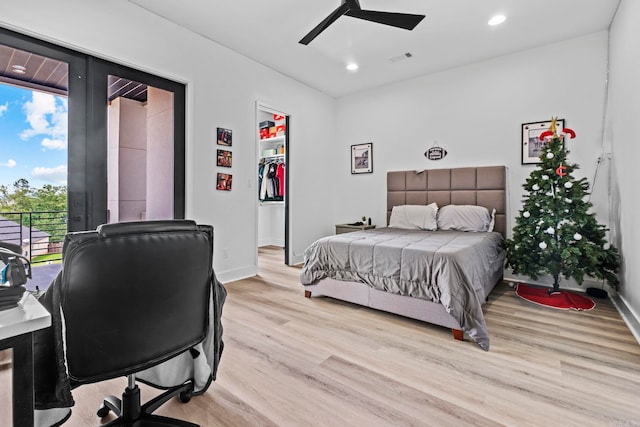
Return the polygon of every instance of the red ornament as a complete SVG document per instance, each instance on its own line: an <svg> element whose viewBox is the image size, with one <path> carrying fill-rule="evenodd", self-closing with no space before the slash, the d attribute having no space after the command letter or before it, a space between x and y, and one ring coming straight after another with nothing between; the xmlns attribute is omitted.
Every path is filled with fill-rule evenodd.
<svg viewBox="0 0 640 427"><path fill-rule="evenodd" d="M572 129L568 128L563 128L562 132L570 136L572 139L576 137L576 134Z"/></svg>
<svg viewBox="0 0 640 427"><path fill-rule="evenodd" d="M567 173L563 171L567 169L567 167L563 165L560 165L556 170L556 174L561 177L563 177L567 175Z"/></svg>
<svg viewBox="0 0 640 427"><path fill-rule="evenodd" d="M544 141L544 140L547 136L552 137L554 133L548 130L546 131L541 133L538 138L539 138L540 141Z"/></svg>

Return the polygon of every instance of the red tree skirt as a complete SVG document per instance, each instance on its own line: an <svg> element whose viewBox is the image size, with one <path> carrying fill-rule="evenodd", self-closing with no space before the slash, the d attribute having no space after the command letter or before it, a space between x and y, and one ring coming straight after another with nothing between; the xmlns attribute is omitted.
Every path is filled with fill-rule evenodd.
<svg viewBox="0 0 640 427"><path fill-rule="evenodd" d="M588 298L573 292L562 290L557 293L550 295L548 293L548 288L533 287L522 283L517 283L515 292L518 296L526 300L537 304L546 306L557 309L587 311L593 309L596 305L594 301Z"/></svg>

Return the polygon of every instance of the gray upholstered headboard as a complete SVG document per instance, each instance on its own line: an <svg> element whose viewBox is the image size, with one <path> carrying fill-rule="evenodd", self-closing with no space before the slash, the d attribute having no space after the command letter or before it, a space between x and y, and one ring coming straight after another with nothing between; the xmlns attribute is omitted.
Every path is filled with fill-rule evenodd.
<svg viewBox="0 0 640 427"><path fill-rule="evenodd" d="M387 225L394 205L425 205L436 202L439 207L451 204L484 206L490 210L496 209L494 230L506 237L506 166L489 166L487 167L473 167L446 169L436 169L420 171L395 171L387 172Z"/></svg>

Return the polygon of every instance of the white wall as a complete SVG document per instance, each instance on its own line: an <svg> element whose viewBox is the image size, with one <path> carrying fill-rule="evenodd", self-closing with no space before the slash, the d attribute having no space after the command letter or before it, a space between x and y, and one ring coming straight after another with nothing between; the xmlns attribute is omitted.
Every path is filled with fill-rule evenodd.
<svg viewBox="0 0 640 427"><path fill-rule="evenodd" d="M552 116L564 117L567 126L575 130L577 138L569 143L570 159L581 167L576 176L586 176L592 183L601 143L606 71L607 31L446 71L340 99L337 104L337 164L343 166L336 169L334 185L336 194L340 194L340 203L334 203L334 216L336 220L351 222L363 215L371 216L376 224L384 224L386 220L386 171L489 165L506 165L509 169L509 208L512 219L517 215L523 193L522 185L535 166L521 164L521 123L550 120ZM373 142L373 174L351 176L347 160L350 144ZM449 152L443 160L429 161L423 154L436 141ZM602 201L594 210L606 216L607 203Z"/></svg>
<svg viewBox="0 0 640 427"><path fill-rule="evenodd" d="M311 165L328 164L333 158L327 149L326 129L333 128L334 100L327 96L150 13L124 0L62 0L54 2L42 0L27 0L4 8L0 17L1 26L187 84L187 112L186 217L215 226L215 251L214 266L222 282L257 273L256 243L256 160L255 145L257 100L291 115L289 172L292 176L290 181L292 240L291 254L300 258L305 248L318 234L312 231L322 226L331 208L327 203L315 204L315 200L329 200L330 189L325 180L304 172ZM216 127L233 129L233 191L215 191L216 163ZM118 24L118 31L113 31L114 22Z"/></svg>
<svg viewBox="0 0 640 427"><path fill-rule="evenodd" d="M638 53L638 40L640 40L640 29L637 24L640 19L640 2L633 0L622 0L611 29L610 42L610 85L609 110L607 116L607 142L611 144L613 154L611 171L612 207L612 216L613 220L612 233L616 245L621 251L623 258L619 295L637 321L640 320L640 256L639 250L640 232L637 215L640 210L640 201L638 186L640 179L640 151L638 147L640 140L640 57ZM640 330L636 330L636 336L640 341Z"/></svg>

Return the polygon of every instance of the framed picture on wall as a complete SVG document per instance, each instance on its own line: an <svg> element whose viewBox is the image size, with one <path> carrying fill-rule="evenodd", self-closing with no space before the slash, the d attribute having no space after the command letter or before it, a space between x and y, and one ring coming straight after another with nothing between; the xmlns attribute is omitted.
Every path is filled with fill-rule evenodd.
<svg viewBox="0 0 640 427"><path fill-rule="evenodd" d="M232 174L217 173L217 182L216 189L218 190L227 191L231 191L232 185Z"/></svg>
<svg viewBox="0 0 640 427"><path fill-rule="evenodd" d="M366 144L352 145L351 148L351 173L354 174L368 173L372 173L373 169L372 158L372 143L364 143Z"/></svg>
<svg viewBox="0 0 640 427"><path fill-rule="evenodd" d="M227 150L219 150L221 149L217 150L217 166L221 167L225 167L229 168L232 167L232 152Z"/></svg>
<svg viewBox="0 0 640 427"><path fill-rule="evenodd" d="M545 121L526 123L522 124L522 138L521 142L522 154L521 164L537 164L541 163L540 156L542 152L544 142L540 140L539 135L550 128L551 124L551 120ZM556 126L558 130L565 128L564 119L556 119Z"/></svg>
<svg viewBox="0 0 640 427"><path fill-rule="evenodd" d="M232 130L223 128L217 128L217 144L220 145L228 146L232 146Z"/></svg>

